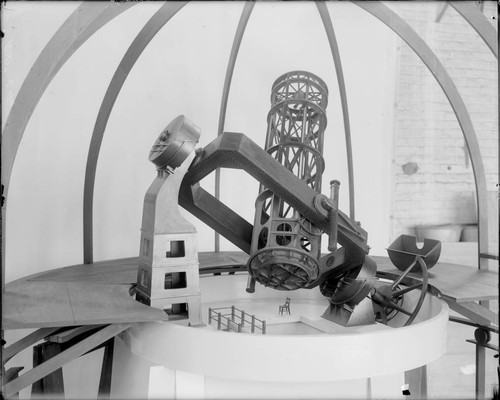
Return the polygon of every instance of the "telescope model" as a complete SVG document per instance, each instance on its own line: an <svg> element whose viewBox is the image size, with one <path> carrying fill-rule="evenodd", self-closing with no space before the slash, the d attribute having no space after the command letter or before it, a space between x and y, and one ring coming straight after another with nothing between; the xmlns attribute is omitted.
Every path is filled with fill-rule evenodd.
<svg viewBox="0 0 500 400"><path fill-rule="evenodd" d="M368 255L367 232L339 209L339 180L331 180L329 197L321 193L324 168L324 135L327 123L325 111L328 101L327 85L314 74L303 71L292 71L281 76L273 83L265 146L264 150L242 133L224 132L204 148L196 150L193 160L182 178L175 171L193 151L201 133L199 128L183 116L176 117L162 133L151 150L150 159L158 168L158 175L147 193L144 207L137 300L162 309L169 304L169 315L184 314L193 325L200 322L196 243L193 239L194 228L180 216L175 199L184 208L249 255L247 292L254 292L256 284L283 291L318 288L330 303L322 317L346 326L379 322L387 323L398 311L409 316L406 326L413 321L423 301L427 286L427 269L422 258L417 256L394 283L386 284L376 278L377 265ZM201 187L200 181L217 168L243 169L260 183L253 225ZM405 276L415 267L423 271L423 281L402 292L398 286ZM404 294L413 289L421 289L421 295L413 311L403 308ZM324 233L328 236L328 254L321 254L321 239Z"/></svg>

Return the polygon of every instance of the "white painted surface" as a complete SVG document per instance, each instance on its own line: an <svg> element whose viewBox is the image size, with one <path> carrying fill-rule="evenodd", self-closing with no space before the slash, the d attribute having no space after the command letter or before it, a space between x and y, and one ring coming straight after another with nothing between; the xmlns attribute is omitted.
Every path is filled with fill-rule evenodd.
<svg viewBox="0 0 500 400"><path fill-rule="evenodd" d="M438 316L413 326L386 331L350 334L293 336L240 334L187 327L169 323L145 325L131 329L129 333L133 352L154 362L175 369L222 378L262 381L276 381L291 382L295 381L312 382L355 379L361 377L380 376L416 368L437 359L446 349L446 328L447 312L443 310ZM415 341L415 337L433 338L432 340Z"/></svg>
<svg viewBox="0 0 500 400"><path fill-rule="evenodd" d="M215 324L199 327L193 327L172 323L147 323L134 326L124 334L127 347L122 349L157 366L152 369L156 373L149 378L149 393L168 398L173 392L177 398L402 398L401 387L404 383L404 371L428 364L441 356L446 349L448 307L440 300L428 294L415 323L408 327L389 327L381 324L353 327L344 327L319 317L325 308L325 299L315 290L304 290L289 292L291 299L291 315L279 316L277 305L283 301L283 293L257 285L254 295L244 292L246 274L229 276L202 277L204 323L207 323L208 307L235 305L252 313L268 322L269 331L267 335L218 331ZM296 326L299 322L320 330L304 330ZM393 326L404 323L406 319L397 317L391 322ZM414 299L405 299L405 307L411 310ZM272 332L274 324L291 328Z"/></svg>
<svg viewBox="0 0 500 400"><path fill-rule="evenodd" d="M148 398L153 399L160 398L164 399L171 398L175 398L176 390L176 374L174 370L168 369L162 366L154 366L150 368L149 385L148 394Z"/></svg>
<svg viewBox="0 0 500 400"><path fill-rule="evenodd" d="M240 380L226 380L208 377L206 379L206 396L210 399L232 399L243 398L266 399L273 399L277 398L288 399L326 399L330 398L349 399L358 399L367 398L367 388L366 379L359 379L347 381L327 382L316 382L313 384L305 384L301 382L256 382Z"/></svg>
<svg viewBox="0 0 500 400"><path fill-rule="evenodd" d="M122 341L120 336L115 337L115 343L113 355L113 365L111 385L111 392L114 398L127 399L140 399L147 398L150 378L150 370L153 364L144 358L136 356L128 350L128 346Z"/></svg>
<svg viewBox="0 0 500 400"><path fill-rule="evenodd" d="M402 387L404 383L404 373L399 374L394 374L370 379L371 399L403 399L408 397L402 395Z"/></svg>
<svg viewBox="0 0 500 400"><path fill-rule="evenodd" d="M162 366L151 367L149 394L150 399L157 398L166 399L180 398L176 383L175 377L182 376L182 380L190 385L188 389L190 396L187 398L224 399L236 399L240 398L251 399L271 399L276 398L299 399L382 399L404 399L400 389L404 381L404 374L400 373L369 379L359 379L344 381L317 382L306 384L302 382L260 382L244 380L231 380L191 374L166 368ZM201 388L205 389L203 393L193 391Z"/></svg>
<svg viewBox="0 0 500 400"><path fill-rule="evenodd" d="M97 398L101 372L102 368L102 362L104 353L104 349L100 349L93 352L82 356L73 360L64 366L63 370L64 388L64 397L67 399L80 399L89 398L87 399ZM88 368L89 365L95 365L95 368Z"/></svg>
<svg viewBox="0 0 500 400"><path fill-rule="evenodd" d="M127 341L133 353L154 363L163 365L168 368L221 379L246 380L264 382L316 382L339 381L389 375L419 367L437 359L446 350L448 308L442 301L433 296L428 295L415 323L407 327L390 328L378 324L367 327L340 327L337 332L283 335L239 333L219 331L212 326L194 328L172 323L151 323L136 325L126 332ZM275 304L276 300L270 294L283 295L279 291L263 288L250 295L243 291L240 296L228 297L225 293L231 293L231 288L240 288L246 280L245 275L204 278L204 307L215 305L231 306L241 301L249 307L256 302L262 311L257 317L268 320L280 321ZM319 319L324 308L316 306L313 291L301 290L293 292L294 298L291 303L292 317L299 318ZM306 308L293 309L293 304L302 302L309 304ZM296 323L296 319L285 317L281 321ZM224 282L227 290L223 291L217 282ZM245 303L243 298L252 295L252 300ZM411 310L411 301L404 305ZM414 338L428 338L420 341Z"/></svg>
<svg viewBox="0 0 500 400"><path fill-rule="evenodd" d="M201 399L205 398L205 380L203 375L195 374L187 372L176 370L176 399L188 400L195 399Z"/></svg>

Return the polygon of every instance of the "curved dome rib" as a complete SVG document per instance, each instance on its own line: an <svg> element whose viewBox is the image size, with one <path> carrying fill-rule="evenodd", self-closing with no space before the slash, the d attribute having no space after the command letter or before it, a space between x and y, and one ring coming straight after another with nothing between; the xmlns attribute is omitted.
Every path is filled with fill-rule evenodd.
<svg viewBox="0 0 500 400"><path fill-rule="evenodd" d="M471 159L475 181L478 209L479 253L488 253L488 233L487 206L487 190L485 172L478 141L469 113L462 98L448 73L437 57L418 34L400 17L389 8L379 1L352 1L358 6L373 15L390 28L406 42L420 58L438 82L451 105L456 116L463 134ZM480 267L482 262L478 253Z"/></svg>
<svg viewBox="0 0 500 400"><path fill-rule="evenodd" d="M144 50L153 38L159 31L181 8L185 6L188 2L166 2L151 18L144 26L129 47L116 70L108 87L97 116L89 148L85 175L83 209L83 231L84 263L93 263L93 200L95 181L97 163L102 142L107 123L115 102L129 73Z"/></svg>
<svg viewBox="0 0 500 400"><path fill-rule="evenodd" d="M246 27L254 6L256 2L245 2L245 3L237 28L233 42L229 59L226 72L222 96L221 103L218 127L218 135L222 134L224 129L229 94L235 65L239 50Z"/></svg>
<svg viewBox="0 0 500 400"><path fill-rule="evenodd" d="M79 47L97 31L114 18L136 4L132 2L124 3L117 7L115 3L91 2L84 2L70 15L52 37L39 55L22 84L9 113L2 135L2 181L5 192L7 192L13 165L16 157L18 148L29 121L37 105L51 81L70 57L77 51Z"/></svg>
<svg viewBox="0 0 500 400"><path fill-rule="evenodd" d="M65 63L78 49L84 43L97 31L111 20L137 3L132 2L124 3L117 7L115 3L91 2L84 2L70 15L52 37L37 58L25 79L17 95L7 118L5 126L2 132L2 197L6 199L2 209L2 245L2 294L4 290L6 250L6 219L9 185L13 167L19 146L29 121L35 109L49 84Z"/></svg>
<svg viewBox="0 0 500 400"><path fill-rule="evenodd" d="M469 2L459 1L450 1L449 3L472 27L476 31L486 44L498 60L497 33L493 27L475 5L470 4Z"/></svg>
<svg viewBox="0 0 500 400"><path fill-rule="evenodd" d="M322 20L329 43L334 63L338 83L342 109L346 146L346 150L348 173L349 207L349 216L353 221L355 218L355 206L354 183L354 175L352 151L352 146L350 126L349 115L345 83L340 55L330 15L325 3L316 1L315 3L317 7Z"/></svg>
<svg viewBox="0 0 500 400"><path fill-rule="evenodd" d="M252 12L255 2L246 2L245 3L237 28L233 42L225 76L219 118L218 129L217 134L219 135L223 133L225 122L228 101L231 84L235 65L241 43L247 24ZM220 169L217 169L215 173L215 196L218 200L220 196ZM220 249L220 235L215 231L215 250L217 253Z"/></svg>
<svg viewBox="0 0 500 400"><path fill-rule="evenodd" d="M136 3L132 2L122 3L90 3L84 2L64 23L57 31L42 51L24 81L8 116L3 134L3 162L2 180L5 187L5 197L7 197L9 181L19 144L32 114L41 97L53 78L73 53L94 33L112 19ZM445 93L456 115L465 138L472 162L477 192L479 217L479 240L480 252L487 253L486 183L484 169L476 136L466 107L451 79L437 58L419 36L402 19L381 3L377 2L353 2L369 12L391 28L410 45L433 74ZM495 30L481 13L459 2L450 3L477 32L493 53L497 56ZM93 177L86 175L86 184L84 198L84 250L90 247L88 260L92 260L92 203L95 169L102 136L95 139L95 161L93 170L87 162L87 170ZM174 8L178 3L165 3ZM106 118L106 122L112 108L112 103ZM87 186L87 180L92 181L91 185ZM93 150L89 149L89 160ZM121 79L126 80L126 74ZM120 84L116 96L120 90Z"/></svg>

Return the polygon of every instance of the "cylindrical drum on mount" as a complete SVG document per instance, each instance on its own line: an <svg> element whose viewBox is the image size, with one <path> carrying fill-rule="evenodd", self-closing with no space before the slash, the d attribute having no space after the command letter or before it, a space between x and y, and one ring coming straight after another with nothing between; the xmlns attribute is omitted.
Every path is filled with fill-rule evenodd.
<svg viewBox="0 0 500 400"><path fill-rule="evenodd" d="M327 122L325 111L327 104L328 89L323 81L315 75L304 71L293 71L279 77L273 85L265 148L270 155L320 194L322 175L324 170L323 149L324 132ZM320 256L322 232L296 210L262 185L257 200L251 251L248 268L251 279L270 287L281 290L292 290L307 287L319 277L318 260Z"/></svg>

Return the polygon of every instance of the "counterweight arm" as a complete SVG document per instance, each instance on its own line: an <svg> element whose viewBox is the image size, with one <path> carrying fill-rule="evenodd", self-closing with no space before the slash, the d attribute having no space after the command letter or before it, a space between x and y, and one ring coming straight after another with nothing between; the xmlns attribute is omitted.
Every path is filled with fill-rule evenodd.
<svg viewBox="0 0 500 400"><path fill-rule="evenodd" d="M249 252L247 245L252 239L247 234L253 226L205 191L196 202L192 193L199 190L195 185L217 168L224 168L243 169L261 183L297 210L308 220L325 232L330 232L329 211L323 207L323 199L327 197L317 193L304 182L283 166L251 140L242 133L225 133L221 135L201 151L191 165L182 183L179 204L216 230L244 251ZM345 214L338 209L338 242L343 246L367 255L369 248L366 242L367 233ZM230 220L232 227L228 230L220 225L226 223L220 219L218 207L224 207L224 220Z"/></svg>

